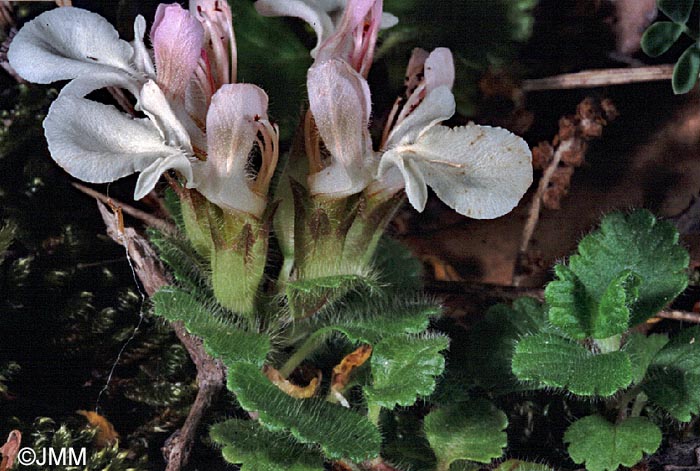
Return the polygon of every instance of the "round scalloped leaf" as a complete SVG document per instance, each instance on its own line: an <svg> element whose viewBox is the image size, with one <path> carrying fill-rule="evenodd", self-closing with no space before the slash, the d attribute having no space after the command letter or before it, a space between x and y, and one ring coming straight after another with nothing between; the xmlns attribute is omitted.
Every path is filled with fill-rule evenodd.
<svg viewBox="0 0 700 471"><path fill-rule="evenodd" d="M684 29L683 25L672 22L664 21L653 23L644 33L641 40L642 50L651 57L657 57L668 51L679 38L682 34Z"/></svg>
<svg viewBox="0 0 700 471"><path fill-rule="evenodd" d="M609 422L601 416L593 415L581 419L573 423L567 430L564 436L564 441L568 446L568 452L574 462L578 464L585 463L586 469L590 471L616 471L620 465L631 467L637 464L643 457L643 453L654 453L658 448L662 439L662 434L659 428L645 417L636 417L630 418L616 425Z"/></svg>
<svg viewBox="0 0 700 471"><path fill-rule="evenodd" d="M228 387L235 394L238 401L245 410L258 412L261 423L271 431L289 431L300 443L318 444L329 459L347 459L358 462L378 457L381 441L381 437L377 429L367 418L341 406L317 398L305 399L295 399L285 394L268 380L254 364L237 363L229 366Z"/></svg>
<svg viewBox="0 0 700 471"><path fill-rule="evenodd" d="M675 66L673 72L672 83L673 89L675 94L682 94L690 92L697 82L700 71L700 46L694 44L687 48L685 52L681 56Z"/></svg>
<svg viewBox="0 0 700 471"><path fill-rule="evenodd" d="M676 23L685 24L689 18L694 4L696 0L657 0L657 6L663 13Z"/></svg>
<svg viewBox="0 0 700 471"><path fill-rule="evenodd" d="M585 286L587 294L594 300L600 300L612 281L624 271L629 270L641 279L638 289L638 299L629 307L632 313L630 327L639 324L655 314L685 289L688 281L686 271L689 261L689 256L686 250L678 244L679 234L673 225L667 222L657 220L648 210L638 210L629 214L613 213L603 218L600 229L584 238L578 246L578 254L571 257L569 267Z"/></svg>
<svg viewBox="0 0 700 471"><path fill-rule="evenodd" d="M628 354L621 351L602 354L593 354L578 343L559 336L548 334L539 334L523 338L516 346L512 364L513 373L522 381L530 381L545 386L561 388L582 396L609 396L628 386L632 380L632 368Z"/></svg>
<svg viewBox="0 0 700 471"><path fill-rule="evenodd" d="M507 426L508 422L505 414L488 401L479 399L434 410L424 418L424 432L438 460L437 471L447 471L453 462L460 460L466 460L487 463L502 455L502 449L507 445L507 437L504 430Z"/></svg>
<svg viewBox="0 0 700 471"><path fill-rule="evenodd" d="M691 421L692 415L700 413L700 327L692 327L684 330L673 338L654 358L649 368L647 378L643 384L644 392L648 395L650 401L664 409L676 419L682 422Z"/></svg>
<svg viewBox="0 0 700 471"><path fill-rule="evenodd" d="M392 409L397 405L402 406L410 406L414 404L417 398L430 395L435 388L436 377L442 374L445 366L445 358L439 353L449 347L449 339L442 335L421 336L396 335L383 340L375 345L371 358L372 380L372 385L363 389L368 401L385 408Z"/></svg>

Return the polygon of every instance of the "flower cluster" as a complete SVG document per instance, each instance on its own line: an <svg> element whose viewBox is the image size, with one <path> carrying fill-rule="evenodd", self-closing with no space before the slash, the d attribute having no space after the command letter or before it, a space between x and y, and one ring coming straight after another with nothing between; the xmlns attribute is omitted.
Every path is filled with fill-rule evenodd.
<svg viewBox="0 0 700 471"><path fill-rule="evenodd" d="M24 26L14 39L8 53L10 63L22 77L37 84L71 79L51 106L44 125L51 155L70 174L84 181L98 183L109 182L140 171L134 195L138 200L150 192L164 172L175 169L183 178L187 188L195 188L210 201L223 209L242 211L259 217L265 209L267 191L278 157L278 132L267 116L268 97L263 90L251 84L236 84L236 50L230 8L224 0L191 0L189 12L176 4L160 4L150 31L153 54L144 45L146 22L142 15L135 18L133 43L121 40L113 26L99 15L78 8L66 7L46 12ZM142 112L147 118L136 118L115 108L85 98L92 90L114 87L129 91L136 100L135 111ZM248 156L256 144L262 155L262 165L256 176L249 175Z"/></svg>
<svg viewBox="0 0 700 471"><path fill-rule="evenodd" d="M308 183L311 193L343 198L363 191L369 196L380 194L388 197L404 189L411 204L421 212L426 205L429 185L441 199L461 214L476 218L494 218L509 212L518 202L532 181L531 155L528 146L522 139L503 129L472 125L452 129L439 124L455 114L455 101L451 91L455 77L452 55L448 49L439 48L430 53L418 48L413 52L406 74L406 96L397 102L386 124L378 152L373 149L368 127L372 113L370 91L366 80L380 27L395 25L396 18L382 13L382 0L350 0L341 17L333 21L331 14L338 10L340 2L327 0L260 0L255 4L261 14L296 16L309 22L319 36L314 55L315 62L309 71L307 83L311 116L305 129L310 172ZM323 155L320 144L324 145L329 155Z"/></svg>
<svg viewBox="0 0 700 471"><path fill-rule="evenodd" d="M186 233L196 250L211 262L214 293L221 304L237 312L253 313L267 258L268 231L275 206L268 195L279 157L279 131L267 116L268 96L256 85L236 83L237 52L231 11L225 0L190 0L189 11L176 4L160 5L150 29L151 51L145 42L146 20L140 16L134 21L134 41L126 43L103 17L82 9L69 7L47 11L23 26L7 52L11 64L24 79L39 83L69 80L49 110L44 126L52 158L73 176L88 182L107 183L139 171L134 197L138 200L152 191L164 173L181 197ZM309 101L299 140L302 150L292 150L274 199L282 201L274 217L277 236L286 261L279 282L292 279L366 273L379 238L405 195L418 211L425 209L429 185L440 199L460 213L475 218L495 218L513 209L532 181L531 153L524 141L506 130L474 125L452 128L440 124L455 113L455 101L451 91L456 75L449 49L415 50L408 64L405 96L396 101L377 146L368 131L373 107L367 81L380 29L396 25L397 18L383 11L383 0L258 0L255 5L261 15L298 17L308 22L318 37L307 79ZM86 98L91 92L104 88L134 97L118 100L124 111Z"/></svg>

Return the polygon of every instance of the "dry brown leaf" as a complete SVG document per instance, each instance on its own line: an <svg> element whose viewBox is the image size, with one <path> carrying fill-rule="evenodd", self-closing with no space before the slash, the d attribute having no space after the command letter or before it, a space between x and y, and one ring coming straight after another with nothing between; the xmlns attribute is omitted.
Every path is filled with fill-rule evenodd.
<svg viewBox="0 0 700 471"><path fill-rule="evenodd" d="M464 281L457 271L451 265L437 257L431 255L422 256L423 261L431 265L434 273L434 279L437 281Z"/></svg>
<svg viewBox="0 0 700 471"><path fill-rule="evenodd" d="M307 386L300 386L292 383L281 375L278 370L266 365L263 370L263 372L271 382L288 395L297 399L306 399L314 396L320 385L322 375L320 371L317 372L317 376L311 379L311 380Z"/></svg>
<svg viewBox="0 0 700 471"><path fill-rule="evenodd" d="M7 471L12 467L19 451L21 443L21 432L18 430L12 430L9 434L6 442L0 449L0 454L2 454L2 460L0 463L0 471Z"/></svg>
<svg viewBox="0 0 700 471"><path fill-rule="evenodd" d="M95 445L101 448L111 445L119 439L119 435L112 424L104 416L92 411L78 410L76 413L83 415L91 426L97 429L97 432L95 436Z"/></svg>
<svg viewBox="0 0 700 471"><path fill-rule="evenodd" d="M349 408L349 404L342 394L343 390L346 388L352 373L355 369L361 366L370 358L372 351L371 345L362 345L351 353L345 356L338 365L333 368L333 375L331 381L331 394L344 406Z"/></svg>

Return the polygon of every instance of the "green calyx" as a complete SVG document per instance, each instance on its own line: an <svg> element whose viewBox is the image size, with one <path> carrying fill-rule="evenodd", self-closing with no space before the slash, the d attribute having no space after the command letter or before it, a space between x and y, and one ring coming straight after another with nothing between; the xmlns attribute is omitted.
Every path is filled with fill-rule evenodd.
<svg viewBox="0 0 700 471"><path fill-rule="evenodd" d="M225 211L211 204L208 213L213 243L211 255L212 283L214 295L221 305L228 309L246 316L253 315L259 285L264 273L268 243L269 225L248 213Z"/></svg>

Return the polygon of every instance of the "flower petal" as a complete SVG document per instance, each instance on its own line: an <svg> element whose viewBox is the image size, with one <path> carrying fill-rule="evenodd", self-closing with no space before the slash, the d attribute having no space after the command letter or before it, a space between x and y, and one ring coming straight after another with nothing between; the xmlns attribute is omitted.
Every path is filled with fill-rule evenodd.
<svg viewBox="0 0 700 471"><path fill-rule="evenodd" d="M421 133L440 122L449 119L455 113L455 100L453 95L449 88L445 86L441 86L429 92L423 101L419 104L417 108L402 121L391 130L385 146L388 149L398 145L406 145L416 141Z"/></svg>
<svg viewBox="0 0 700 471"><path fill-rule="evenodd" d="M388 12L383 12L382 15L381 24L380 29L383 30L388 29L395 26L399 23L399 18L396 16Z"/></svg>
<svg viewBox="0 0 700 471"><path fill-rule="evenodd" d="M159 4L151 31L151 39L154 50L158 83L168 96L184 100L185 90L196 68L201 55L204 38L204 31L199 21L178 4Z"/></svg>
<svg viewBox="0 0 700 471"><path fill-rule="evenodd" d="M312 57L315 57L317 51L321 44L331 36L335 29L328 10L326 9L326 5L318 5L312 2L301 0L258 0L254 5L259 14L266 16L286 16L300 18L309 24L313 29L317 37L317 43L315 47L311 52Z"/></svg>
<svg viewBox="0 0 700 471"><path fill-rule="evenodd" d="M111 182L120 178L145 169L158 160L172 155L175 149L164 144L157 130L148 119L133 119L111 106L72 96L61 96L54 101L44 122L44 128L52 158L71 175L86 182L97 183Z"/></svg>
<svg viewBox="0 0 700 471"><path fill-rule="evenodd" d="M33 20L25 24L13 39L8 52L9 62L19 75L31 82L44 84L93 74L114 73L121 74L135 82L139 81L138 73L131 66L133 48L129 43L120 39L115 28L99 15L79 8L69 7L62 7L43 13Z"/></svg>
<svg viewBox="0 0 700 471"><path fill-rule="evenodd" d="M188 153L192 154L193 152L189 135L185 128L172 109L163 92L157 84L150 79L142 88L139 98L139 102L142 110L152 121L160 132L167 145L181 148Z"/></svg>
<svg viewBox="0 0 700 471"><path fill-rule="evenodd" d="M134 192L134 199L138 200L144 197L154 189L162 174L172 169L180 172L185 178L187 182L187 188L192 188L196 187L193 176L193 171L191 163L184 153L178 152L174 152L165 158L160 158L156 160L150 165L141 171L136 184Z"/></svg>
<svg viewBox="0 0 700 471"><path fill-rule="evenodd" d="M461 214L478 219L495 218L507 213L518 203L532 182L531 152L524 140L504 129L471 124L467 126L451 129L444 126L435 126L424 132L414 144L397 147L383 156L391 159L379 165L385 169L392 162L401 169L406 168L411 170L403 173L406 183L406 191L412 203L411 192L422 185L421 178L432 188L440 199ZM419 191L415 197L417 203L421 202ZM418 210L422 209L420 205L413 204ZM404 160L402 165L397 160Z"/></svg>
<svg viewBox="0 0 700 471"><path fill-rule="evenodd" d="M155 79L156 77L155 69L150 55L144 43L144 38L146 30L146 21L142 15L138 15L135 20L134 25L134 41L131 43L134 50L133 62L134 62L138 70L145 74L148 78Z"/></svg>
<svg viewBox="0 0 700 471"><path fill-rule="evenodd" d="M315 194L333 194L339 197L356 193L365 188L371 177L371 142L368 130L369 117L371 106L369 87L365 79L344 61L331 60L312 67L308 73L307 83L311 110L320 135L331 156L331 164L322 171L310 176L309 181L311 192Z"/></svg>
<svg viewBox="0 0 700 471"><path fill-rule="evenodd" d="M382 156L380 167L380 178L391 181L396 180L396 168L400 171L403 181L405 187L405 191L409 201L414 208L420 212L423 211L427 202L428 194L426 181L420 169L413 160L405 158L402 153L391 150L386 153Z"/></svg>
<svg viewBox="0 0 700 471"><path fill-rule="evenodd" d="M263 90L256 86L248 84L229 84L223 86L213 95L211 104L207 117L207 136L208 154L207 161L197 165L202 168L203 177L198 184L198 190L212 202L223 208L244 211L259 217L265 210L266 198L253 192L249 187L248 158L254 144L258 131L257 120L267 118L268 97Z"/></svg>
<svg viewBox="0 0 700 471"><path fill-rule="evenodd" d="M426 91L429 93L438 87L445 86L452 90L455 77L454 63L451 51L447 48L437 48L433 50L425 61L424 68Z"/></svg>

